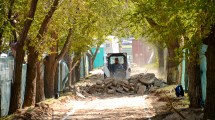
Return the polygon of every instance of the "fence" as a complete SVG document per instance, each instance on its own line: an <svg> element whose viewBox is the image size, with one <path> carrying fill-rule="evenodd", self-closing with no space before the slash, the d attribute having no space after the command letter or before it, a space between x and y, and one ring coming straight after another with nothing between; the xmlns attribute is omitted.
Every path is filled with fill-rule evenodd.
<svg viewBox="0 0 215 120"><path fill-rule="evenodd" d="M66 63L66 62L61 60L59 63L58 72L58 91L63 91L63 90L65 87L66 82L68 81L68 77L69 69Z"/></svg>
<svg viewBox="0 0 215 120"><path fill-rule="evenodd" d="M1 116L4 116L8 114L10 102L11 87L13 72L14 61L12 57L9 57L5 58L0 58L0 94L1 98L0 102L1 108Z"/></svg>
<svg viewBox="0 0 215 120"><path fill-rule="evenodd" d="M207 79L206 75L207 67L207 62L205 54L206 50L207 52L207 48L208 46L204 44L203 44L199 53L200 59L200 65L201 77L201 81L202 97L202 102L203 106L205 104L206 96L206 91ZM187 62L186 59L185 52L187 51L184 51L184 55L183 58L184 56L182 63L182 73L181 84L185 90L186 91L188 91L188 77L186 67Z"/></svg>
<svg viewBox="0 0 215 120"><path fill-rule="evenodd" d="M11 86L13 82L14 61L13 57L7 57L5 58L0 58L0 100L0 108L1 106L0 112L0 116L4 116L8 115L10 103L11 93ZM64 61L60 61L59 63L58 78L58 90L61 91L64 87L68 79L68 73L69 71L67 65ZM21 89L21 93L22 105L24 101L25 88L26 84L26 80L27 64L23 64L22 69L22 76Z"/></svg>
<svg viewBox="0 0 215 120"><path fill-rule="evenodd" d="M100 47L96 56L94 63L94 68L99 68L104 66L104 47ZM92 49L93 53L95 52L96 48L94 48Z"/></svg>

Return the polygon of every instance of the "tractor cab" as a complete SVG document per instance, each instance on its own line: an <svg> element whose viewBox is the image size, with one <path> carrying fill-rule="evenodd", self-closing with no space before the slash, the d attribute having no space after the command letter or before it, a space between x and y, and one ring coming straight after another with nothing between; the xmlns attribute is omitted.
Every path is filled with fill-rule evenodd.
<svg viewBox="0 0 215 120"><path fill-rule="evenodd" d="M129 63L127 59L127 53L108 53L106 58L106 62L104 67L104 71L105 77L109 77L115 79L128 79L130 77L130 73L131 71Z"/></svg>

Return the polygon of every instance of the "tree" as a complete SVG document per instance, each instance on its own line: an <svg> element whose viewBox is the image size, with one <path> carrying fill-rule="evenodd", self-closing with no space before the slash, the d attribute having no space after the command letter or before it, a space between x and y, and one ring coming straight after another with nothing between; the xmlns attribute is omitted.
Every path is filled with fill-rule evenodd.
<svg viewBox="0 0 215 120"><path fill-rule="evenodd" d="M95 51L93 52L91 48L91 51L90 49L88 53L87 51L87 53L89 60L89 65L90 63L89 68L90 66L89 70L93 70L94 67L93 67L96 56L100 48L100 45L102 44L98 45L97 44Z"/></svg>
<svg viewBox="0 0 215 120"><path fill-rule="evenodd" d="M61 51L57 56L53 58L54 61L50 63L54 63L52 64L51 65L51 70L49 75L50 75L48 80L49 82L46 89L47 89L46 92L46 97L48 98L52 98L54 96L55 92L54 90L55 90L54 84L56 84L55 80L55 76L58 63L64 56L67 51L68 51L69 47L71 44L72 39L71 39L73 32L72 28L71 28L68 30L68 34L64 45Z"/></svg>
<svg viewBox="0 0 215 120"><path fill-rule="evenodd" d="M37 70L38 58L39 54L37 50L36 51L36 46L28 45L29 54L28 57L27 75L26 82L26 88L25 93L24 106L31 106L35 104L36 92L36 80ZM48 24L52 17L55 11L56 10L59 3L59 0L54 0L53 4L52 4L51 8L45 17L41 24L41 26L36 37L37 41L40 43L41 39L42 40L45 33L47 29Z"/></svg>
<svg viewBox="0 0 215 120"><path fill-rule="evenodd" d="M195 43L191 39L196 31L192 28L198 28L197 23L192 17L196 17L195 11L193 14L193 9L191 10L190 6L186 7L188 2L179 1L175 2L171 1L161 1L157 0L147 1L138 1L134 1L134 6L133 10L131 10L129 18L131 23L142 32L144 36L147 36L150 41L155 44L160 43L164 43L168 51L167 62L167 84L176 84L180 81L179 78L179 73L178 66L181 60L182 50L185 48L193 48L199 46L188 47L188 43ZM196 88L199 88L200 84L197 84L201 76L195 76L196 71L198 69L196 61L194 64L190 64L190 72L189 76L190 80L189 89L189 95L191 103L189 107L200 107L199 100L200 95ZM188 41L190 42L186 42L184 46L179 44L183 43L182 42L182 38L188 36L189 36ZM192 53L190 57L191 59L194 51L197 54L198 49L191 49Z"/></svg>
<svg viewBox="0 0 215 120"><path fill-rule="evenodd" d="M146 36L150 36L151 42L154 43L164 43L167 48L168 52L167 63L167 83L170 84L176 84L178 80L178 72L179 74L178 68L179 62L176 58L178 54L176 51L179 49L180 37L182 36L183 32L180 25L181 23L180 19L177 15L178 10L176 10L171 6L168 5L171 4L166 1L161 1L163 2L156 0L152 1L142 1L134 2L134 6L135 6L134 10L131 11L129 17L131 23L129 23L134 25L132 26L137 26L138 30L142 30L141 32ZM151 37L155 37L156 38L151 38ZM155 14L150 14L153 13Z"/></svg>
<svg viewBox="0 0 215 120"><path fill-rule="evenodd" d="M15 65L15 78L14 82L12 86L12 90L10 106L10 113L12 113L16 111L18 109L22 107L21 104L22 104L21 97L21 80L22 70L22 66L24 59L25 52L23 48L27 37L28 32L32 23L35 13L38 0L32 0L31 3L30 9L28 13L27 19L25 20L22 32L19 38L19 43L16 50L20 52L16 52Z"/></svg>
<svg viewBox="0 0 215 120"><path fill-rule="evenodd" d="M164 49L163 51L164 45L163 47L161 42L160 44L155 45L157 49L158 57L158 61L159 69L158 67L159 72L161 75L164 74L164 67L165 69L164 62Z"/></svg>
<svg viewBox="0 0 215 120"><path fill-rule="evenodd" d="M215 113L214 115L215 110L215 106L214 102L215 98L214 92L215 88L214 77L215 65L214 61L215 57L214 59L215 49L215 44L214 40L215 41L214 37L215 33L215 29L214 24L211 29L211 32L208 37L204 39L204 41L208 46L209 44L208 49L206 53L207 61L207 84L206 99L206 103L204 111L204 119L214 119L215 117Z"/></svg>
<svg viewBox="0 0 215 120"><path fill-rule="evenodd" d="M43 66L43 62L40 62L40 60L37 64L37 70L36 74L37 72L36 83L36 103L40 102L45 100L44 85L44 81Z"/></svg>
<svg viewBox="0 0 215 120"><path fill-rule="evenodd" d="M88 11L83 10L79 10L79 12L83 15L89 19L82 19L82 23L85 25L81 24L78 26L83 26L83 27L79 27L75 30L80 29L81 31L80 33L76 35L76 31L74 35L76 38L73 43L72 52L78 52L87 53L87 54L89 58L90 70L94 69L93 68L94 61L101 44L105 41L107 36L116 31L117 23L120 16L122 5L122 3L114 0L110 1L106 0L96 1L88 0L83 3L87 3L83 6L78 6L84 8ZM96 49L94 53L92 51L92 47L95 47ZM78 45L76 42L78 39ZM84 42L82 44L81 40L82 41ZM81 3L80 0L79 3ZM83 32L84 29L85 32Z"/></svg>

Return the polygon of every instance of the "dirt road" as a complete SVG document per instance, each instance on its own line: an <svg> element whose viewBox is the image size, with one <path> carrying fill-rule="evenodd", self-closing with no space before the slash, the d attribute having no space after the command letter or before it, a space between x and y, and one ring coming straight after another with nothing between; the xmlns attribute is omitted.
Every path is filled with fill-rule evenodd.
<svg viewBox="0 0 215 120"><path fill-rule="evenodd" d="M162 109L165 108L165 103L160 102L158 103L155 96L151 96L146 95L142 96L122 96L102 98L97 97L89 98L84 99L86 100L74 101L70 101L73 102L73 106L71 110L65 114L64 115L61 119L62 120L114 120L119 119L117 120L126 119L130 119L128 120L135 119L148 119L163 111Z"/></svg>

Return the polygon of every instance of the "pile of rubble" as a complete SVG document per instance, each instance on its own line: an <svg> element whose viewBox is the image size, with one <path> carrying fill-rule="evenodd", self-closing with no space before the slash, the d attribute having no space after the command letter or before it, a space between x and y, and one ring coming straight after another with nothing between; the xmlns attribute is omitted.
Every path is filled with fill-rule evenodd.
<svg viewBox="0 0 215 120"><path fill-rule="evenodd" d="M102 80L96 80L95 84L92 85L80 86L76 88L77 92L79 92L83 94L87 93L88 94L103 94L105 93L110 94L114 94L118 93L123 94L144 94L153 89L166 86L166 83L160 80L155 77L155 74L151 73L147 73L147 74L142 73L140 74L134 75L130 77L130 78L126 80L112 79L110 78Z"/></svg>

